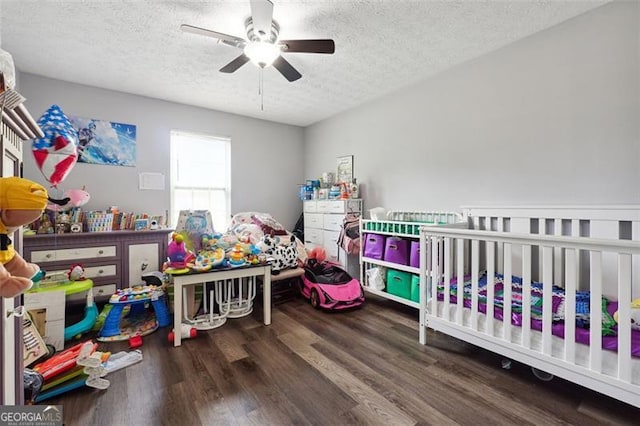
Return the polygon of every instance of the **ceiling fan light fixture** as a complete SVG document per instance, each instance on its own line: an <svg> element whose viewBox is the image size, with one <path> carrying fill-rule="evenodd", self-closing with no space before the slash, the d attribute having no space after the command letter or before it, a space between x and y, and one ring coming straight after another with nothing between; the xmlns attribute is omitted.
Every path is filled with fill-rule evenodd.
<svg viewBox="0 0 640 426"><path fill-rule="evenodd" d="M278 46L273 43L261 41L251 41L244 47L244 54L255 64L263 68L270 66L280 54L280 50Z"/></svg>

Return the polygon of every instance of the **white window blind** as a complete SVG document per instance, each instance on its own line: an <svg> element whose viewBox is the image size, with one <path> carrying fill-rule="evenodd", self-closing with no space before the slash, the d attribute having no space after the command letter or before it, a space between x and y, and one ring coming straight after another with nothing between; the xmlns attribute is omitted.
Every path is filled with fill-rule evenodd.
<svg viewBox="0 0 640 426"><path fill-rule="evenodd" d="M175 228L180 210L207 210L211 212L215 230L221 232L225 231L230 215L230 139L221 137L176 131L171 131L171 223Z"/></svg>

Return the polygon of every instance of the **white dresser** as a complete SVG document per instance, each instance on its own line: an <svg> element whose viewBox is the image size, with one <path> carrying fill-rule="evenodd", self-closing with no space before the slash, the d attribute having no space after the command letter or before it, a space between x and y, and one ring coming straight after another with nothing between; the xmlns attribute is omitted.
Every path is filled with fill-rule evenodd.
<svg viewBox="0 0 640 426"><path fill-rule="evenodd" d="M344 216L350 212L361 214L362 210L362 199L349 199L347 200L308 200L303 202L304 220L304 243L308 250L316 246L320 246L324 248L327 256L327 260L341 264L354 278L359 278L359 262L358 255L347 255L337 244L338 238L340 234Z"/></svg>

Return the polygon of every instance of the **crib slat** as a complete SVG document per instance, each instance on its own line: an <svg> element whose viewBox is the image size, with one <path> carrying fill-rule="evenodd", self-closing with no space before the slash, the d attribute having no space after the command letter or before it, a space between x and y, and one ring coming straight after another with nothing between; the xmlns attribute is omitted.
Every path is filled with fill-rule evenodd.
<svg viewBox="0 0 640 426"><path fill-rule="evenodd" d="M512 312L512 243L503 243L504 259L503 304L503 322L504 334L503 338L507 341L511 342L511 328L512 322L511 318Z"/></svg>
<svg viewBox="0 0 640 426"><path fill-rule="evenodd" d="M431 256L428 262L428 267L431 272L431 285L430 304L432 313L437 316L437 298L438 284L441 277L438 263L439 248L442 243L442 238L433 237L429 241L428 249L427 256Z"/></svg>
<svg viewBox="0 0 640 426"><path fill-rule="evenodd" d="M541 235L546 235L546 218L542 217L538 219L538 234ZM542 281L542 279L540 275L542 270L543 270L543 259L541 253L541 248L539 245L538 249L539 253L538 258L538 278L537 276L538 281Z"/></svg>
<svg viewBox="0 0 640 426"><path fill-rule="evenodd" d="M565 253L565 271L566 275L565 282L565 337L564 341L565 351L565 361L575 364L575 326L576 300L575 295L577 287L577 280L578 266L577 262L578 254L577 250L573 249L567 249Z"/></svg>
<svg viewBox="0 0 640 426"><path fill-rule="evenodd" d="M479 240L471 240L471 272L472 288L471 295L472 299L471 306L471 328L474 330L478 330L478 284L479 262Z"/></svg>
<svg viewBox="0 0 640 426"><path fill-rule="evenodd" d="M529 349L531 346L531 268L531 246L527 245L522 245L522 274L523 272L522 283L523 286L522 291L522 346Z"/></svg>
<svg viewBox="0 0 640 426"><path fill-rule="evenodd" d="M562 269L563 262L562 261L563 249L560 247L554 247L554 261L553 259L554 270L553 283L561 283L563 278ZM562 219L556 218L554 221L554 235L558 236L562 236Z"/></svg>
<svg viewBox="0 0 640 426"><path fill-rule="evenodd" d="M444 245L444 297L443 312L442 317L449 321L450 321L450 286L452 266L452 257L451 255L452 251L451 238L445 238Z"/></svg>
<svg viewBox="0 0 640 426"><path fill-rule="evenodd" d="M600 307L602 296L602 253L598 251L590 251L590 312L591 316L590 339L590 370L600 373L602 370L602 350L601 339L602 333L601 329L602 319L601 307Z"/></svg>
<svg viewBox="0 0 640 426"><path fill-rule="evenodd" d="M618 321L618 378L623 381L629 383L631 382L631 313L630 309L631 303L631 256L627 254L618 254L618 290L619 294Z"/></svg>
<svg viewBox="0 0 640 426"><path fill-rule="evenodd" d="M579 237L580 235L580 223L579 219L572 219L571 222L571 236L574 237Z"/></svg>
<svg viewBox="0 0 640 426"><path fill-rule="evenodd" d="M457 272L457 294L456 321L459 325L463 326L463 319L464 303L463 299L464 291L464 240L460 238L456 240L457 246L456 250Z"/></svg>
<svg viewBox="0 0 640 426"><path fill-rule="evenodd" d="M420 232L419 245L419 279L420 283L419 292L419 343L425 346L426 342L427 323L426 314L428 309L426 300L428 284L434 282L427 276L428 272L426 265L426 259L425 250L427 245L427 241L434 237L426 235L424 232ZM437 305L433 304L432 306L437 310Z"/></svg>
<svg viewBox="0 0 640 426"><path fill-rule="evenodd" d="M498 271L502 271L504 270L503 259L504 257L503 246L504 245L500 244L497 247L497 269ZM502 219L498 217L496 220L496 228L495 230L499 232L503 232L504 231L503 226L504 223Z"/></svg>
<svg viewBox="0 0 640 426"><path fill-rule="evenodd" d="M552 351L552 300L553 266L553 247L545 246L543 248L543 309L542 346L542 352L546 355L551 355Z"/></svg>
<svg viewBox="0 0 640 426"><path fill-rule="evenodd" d="M487 332L490 336L494 336L494 312L495 282L495 243L487 241L486 245L487 277Z"/></svg>

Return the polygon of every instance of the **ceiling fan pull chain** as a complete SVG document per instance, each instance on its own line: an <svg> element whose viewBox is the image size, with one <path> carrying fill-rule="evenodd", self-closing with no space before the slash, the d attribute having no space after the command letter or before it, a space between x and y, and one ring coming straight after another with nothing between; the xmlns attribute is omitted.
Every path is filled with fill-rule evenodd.
<svg viewBox="0 0 640 426"><path fill-rule="evenodd" d="M264 101L263 103L264 97L264 83L263 72L263 68L260 68L260 72L259 70L260 75L259 80L260 80L259 84L259 88L261 99L261 111L264 111Z"/></svg>

